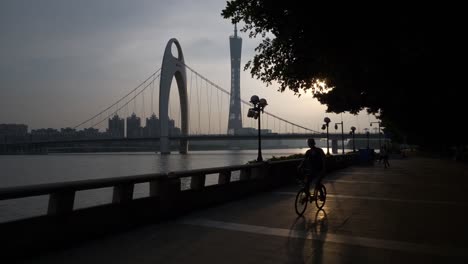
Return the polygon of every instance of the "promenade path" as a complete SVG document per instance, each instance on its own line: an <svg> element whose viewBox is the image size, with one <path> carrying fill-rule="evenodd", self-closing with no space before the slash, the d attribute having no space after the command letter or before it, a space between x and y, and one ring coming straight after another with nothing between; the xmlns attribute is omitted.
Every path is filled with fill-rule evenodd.
<svg viewBox="0 0 468 264"><path fill-rule="evenodd" d="M219 206L199 211L171 221L146 226L126 232L90 241L72 248L48 253L23 262L28 263L223 263L468 263L468 223L466 215L468 200L468 165L450 161L416 157L403 160L390 160L391 167L387 169L377 163L371 167L350 167L327 175L325 183L329 193L325 208L319 212L313 204L309 204L304 217L297 217L294 211L294 201L298 186L289 186Z"/></svg>

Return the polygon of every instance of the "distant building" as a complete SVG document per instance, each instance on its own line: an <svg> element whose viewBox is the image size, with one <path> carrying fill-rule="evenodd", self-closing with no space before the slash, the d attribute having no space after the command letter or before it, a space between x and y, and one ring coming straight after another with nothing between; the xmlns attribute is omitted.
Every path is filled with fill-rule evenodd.
<svg viewBox="0 0 468 264"><path fill-rule="evenodd" d="M46 136L57 135L60 133L57 129L50 128L44 129L46 128L43 128L39 129L33 129L31 132L32 135L42 136Z"/></svg>
<svg viewBox="0 0 468 264"><path fill-rule="evenodd" d="M146 125L144 131L144 136L147 137L159 137L160 133L160 122L157 116L153 113L151 117L150 118L146 118Z"/></svg>
<svg viewBox="0 0 468 264"><path fill-rule="evenodd" d="M137 138L142 136L141 120L139 117L138 118L134 112L129 118L128 116L126 120L127 122L127 132L126 137L129 138Z"/></svg>
<svg viewBox="0 0 468 264"><path fill-rule="evenodd" d="M239 135L257 135L258 133L257 129L255 128L246 127L244 128L240 128L236 129L234 134Z"/></svg>
<svg viewBox="0 0 468 264"><path fill-rule="evenodd" d="M108 131L109 136L119 138L123 138L125 134L125 126L124 119L120 118L117 114L112 117L112 118L108 120L108 128L107 133Z"/></svg>
<svg viewBox="0 0 468 264"><path fill-rule="evenodd" d="M77 135L77 133L76 129L71 128L67 127L68 128L61 128L60 131L60 135L61 139L76 139Z"/></svg>
<svg viewBox="0 0 468 264"><path fill-rule="evenodd" d="M78 132L80 138L86 138L90 139L93 138L97 138L103 135L99 132L99 129L91 128L86 128L81 131Z"/></svg>
<svg viewBox="0 0 468 264"><path fill-rule="evenodd" d="M41 129L36 129L31 131L31 136L32 140L38 141L45 140L57 140L59 139L61 134L60 133L57 129L49 128L43 128Z"/></svg>
<svg viewBox="0 0 468 264"><path fill-rule="evenodd" d="M181 132L180 128L175 127L175 121L172 119L170 119L169 122L169 136L178 136L182 133Z"/></svg>
<svg viewBox="0 0 468 264"><path fill-rule="evenodd" d="M22 136L26 136L28 132L28 126L23 124L0 124L0 136L16 136L14 137Z"/></svg>

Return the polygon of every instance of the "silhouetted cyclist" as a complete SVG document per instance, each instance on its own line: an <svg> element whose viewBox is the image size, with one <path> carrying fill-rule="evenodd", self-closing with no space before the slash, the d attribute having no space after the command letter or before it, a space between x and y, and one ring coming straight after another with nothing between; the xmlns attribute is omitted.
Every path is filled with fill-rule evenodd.
<svg viewBox="0 0 468 264"><path fill-rule="evenodd" d="M310 185L312 182L314 189L317 183L321 181L325 173L325 154L321 148L315 147L315 141L312 137L306 141L310 149L306 151L305 156L303 160L298 167L299 172L301 172L305 178L305 186L307 191L309 192L308 195L310 195Z"/></svg>

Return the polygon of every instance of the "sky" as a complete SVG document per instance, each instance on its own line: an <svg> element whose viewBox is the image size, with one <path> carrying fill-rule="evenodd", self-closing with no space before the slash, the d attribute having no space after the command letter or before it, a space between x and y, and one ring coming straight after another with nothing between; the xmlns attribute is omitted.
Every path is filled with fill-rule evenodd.
<svg viewBox="0 0 468 264"><path fill-rule="evenodd" d="M229 20L224 20L220 14L226 2L219 0L192 1L188 0L125 1L121 0L82 0L78 1L64 0L1 0L0 8L0 123L25 123L32 129L49 127L58 128L76 125L119 99L161 66L165 46L169 39L177 38L182 47L186 64L225 89L230 90L229 36L233 34L233 26ZM356 126L360 132L376 119L363 112L357 116L348 114L338 115L325 112L327 106L321 105L309 92L299 97L288 91L281 93L277 91L278 85L269 86L251 77L249 71L241 71L241 97L247 101L253 93L267 99L269 104L267 110L288 120L316 130L322 125L324 116L331 117L332 123L340 122L343 117L345 131L349 131L349 127ZM243 39L241 64L243 65L255 55L254 49L262 39L250 39L246 33L238 32Z"/></svg>

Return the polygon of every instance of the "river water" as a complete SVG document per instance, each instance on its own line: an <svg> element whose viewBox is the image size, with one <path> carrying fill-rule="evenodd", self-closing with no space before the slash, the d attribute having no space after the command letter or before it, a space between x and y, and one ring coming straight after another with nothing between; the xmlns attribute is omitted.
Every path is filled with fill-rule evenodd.
<svg viewBox="0 0 468 264"><path fill-rule="evenodd" d="M257 150L241 150L231 151L192 151L185 155L175 153L168 155L161 155L154 153L108 153L74 154L24 155L0 156L0 188L38 184L102 178L184 170L244 164L257 158ZM12 200L0 201L0 222L23 218L47 213L48 196L39 196ZM108 203L112 197L112 187L93 190L76 192L75 208L81 208ZM303 153L308 149L285 149L263 150L262 155L264 160L274 156L279 157L299 153ZM149 183L135 185L134 198L147 196L149 191ZM217 183L217 178L207 176L206 185ZM236 180L236 175L233 175L233 180Z"/></svg>

